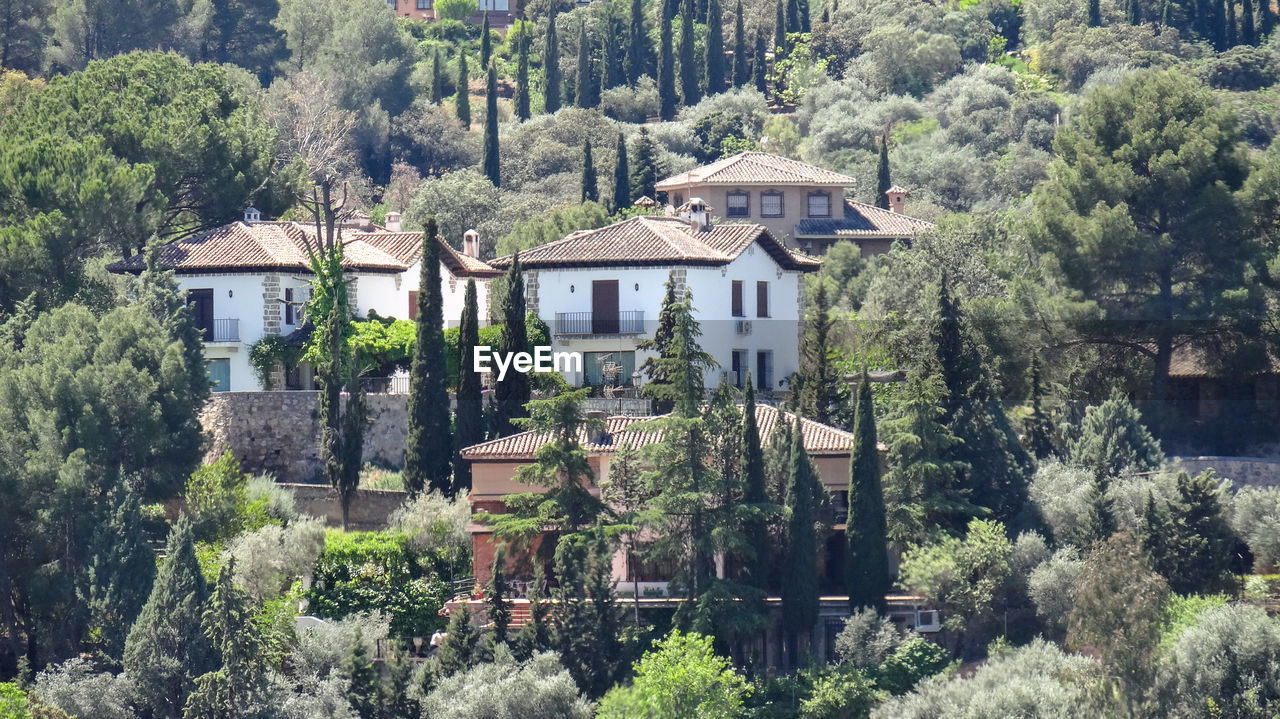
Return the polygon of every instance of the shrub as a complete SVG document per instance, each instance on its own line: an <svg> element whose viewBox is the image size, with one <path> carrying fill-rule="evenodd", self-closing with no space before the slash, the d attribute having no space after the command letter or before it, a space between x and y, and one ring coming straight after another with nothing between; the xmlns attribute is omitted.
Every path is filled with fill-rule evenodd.
<svg viewBox="0 0 1280 719"><path fill-rule="evenodd" d="M464 21L479 11L479 5L477 0L436 0L435 9L438 17L443 20Z"/></svg>
<svg viewBox="0 0 1280 719"><path fill-rule="evenodd" d="M600 704L597 716L603 719L685 719L692 716L701 719L732 719L740 714L748 689L745 679L734 671L729 661L715 654L712 647L712 638L694 633L683 634L675 630L641 658L635 665L636 676L631 687L617 687L606 694Z"/></svg>
<svg viewBox="0 0 1280 719"><path fill-rule="evenodd" d="M848 618L835 641L835 650L842 663L858 669L871 669L880 665L905 639L901 632L891 620L880 615L872 609L863 609Z"/></svg>
<svg viewBox="0 0 1280 719"><path fill-rule="evenodd" d="M950 662L949 652L942 647L917 635L905 641L896 648L874 672L877 686L893 694L902 694L910 690L919 682L944 670Z"/></svg>
<svg viewBox="0 0 1280 719"><path fill-rule="evenodd" d="M136 719L137 715L133 708L134 687L132 682L126 675L95 671L93 663L86 659L76 658L46 669L37 676L33 693L45 701L73 716L100 719ZM1 711L0 716L9 716Z"/></svg>
<svg viewBox="0 0 1280 719"><path fill-rule="evenodd" d="M847 669L833 671L818 678L810 695L801 705L799 716L803 719L864 719L870 715L870 711L884 696L883 692L877 691L877 684L869 680L862 672Z"/></svg>
<svg viewBox="0 0 1280 719"><path fill-rule="evenodd" d="M493 661L483 663L442 680L423 702L423 715L438 719L471 719L479 717L522 719L589 719L593 716L592 705L580 692L556 654L548 652L537 653L526 662L516 662L504 644L495 648Z"/></svg>
<svg viewBox="0 0 1280 719"><path fill-rule="evenodd" d="M287 527L271 525L237 536L230 542L224 556L235 559L235 581L257 602L275 599L296 579L308 573L325 547L325 530L321 521L313 518L290 523Z"/></svg>

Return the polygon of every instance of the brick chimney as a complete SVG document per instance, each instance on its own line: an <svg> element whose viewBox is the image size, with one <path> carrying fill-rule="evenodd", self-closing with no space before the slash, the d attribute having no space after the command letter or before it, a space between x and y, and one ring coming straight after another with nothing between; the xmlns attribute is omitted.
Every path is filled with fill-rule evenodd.
<svg viewBox="0 0 1280 719"><path fill-rule="evenodd" d="M709 209L704 200L700 198L695 197L690 199L687 205L688 210L685 214L685 219L689 222L692 229L696 232L703 232L710 231L711 227L709 216Z"/></svg>
<svg viewBox="0 0 1280 719"><path fill-rule="evenodd" d="M479 239L478 232L471 228L464 233L462 248L463 254L470 257L478 258L479 254Z"/></svg>
<svg viewBox="0 0 1280 719"><path fill-rule="evenodd" d="M897 214L904 214L905 197L909 194L908 190L899 186L895 185L885 192L888 198L890 211Z"/></svg>
<svg viewBox="0 0 1280 719"><path fill-rule="evenodd" d="M389 211L385 214L384 225L385 229L390 232L401 232L402 227L401 218L402 216L400 212L394 211Z"/></svg>

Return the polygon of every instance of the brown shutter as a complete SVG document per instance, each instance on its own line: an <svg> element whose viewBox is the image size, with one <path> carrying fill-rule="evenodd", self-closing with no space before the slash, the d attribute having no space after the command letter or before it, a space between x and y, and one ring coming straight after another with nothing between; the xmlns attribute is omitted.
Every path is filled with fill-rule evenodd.
<svg viewBox="0 0 1280 719"><path fill-rule="evenodd" d="M768 296L768 281L757 281L757 316L763 318L769 317Z"/></svg>
<svg viewBox="0 0 1280 719"><path fill-rule="evenodd" d="M193 289L188 291L188 303L191 309L195 326L202 331L205 342L214 340L213 289Z"/></svg>
<svg viewBox="0 0 1280 719"><path fill-rule="evenodd" d="M598 280L592 282L592 334L617 334L619 330L619 285L617 280Z"/></svg>
<svg viewBox="0 0 1280 719"><path fill-rule="evenodd" d="M416 320L418 313L418 303L419 291L408 291L409 298L408 317L410 321Z"/></svg>
<svg viewBox="0 0 1280 719"><path fill-rule="evenodd" d="M737 317L744 317L743 304L743 284L741 280L732 280L732 316Z"/></svg>

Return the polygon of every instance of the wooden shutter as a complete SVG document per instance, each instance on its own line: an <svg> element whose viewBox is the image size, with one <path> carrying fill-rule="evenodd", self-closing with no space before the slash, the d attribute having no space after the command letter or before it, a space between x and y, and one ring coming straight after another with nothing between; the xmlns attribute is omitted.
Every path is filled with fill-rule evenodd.
<svg viewBox="0 0 1280 719"><path fill-rule="evenodd" d="M768 281L757 281L757 317L765 318L769 317L768 294Z"/></svg>
<svg viewBox="0 0 1280 719"><path fill-rule="evenodd" d="M408 294L408 319L411 321L416 320L418 313L418 303L419 291L409 291Z"/></svg>
<svg viewBox="0 0 1280 719"><path fill-rule="evenodd" d="M619 330L619 284L617 280L597 280L592 282L592 334L617 334Z"/></svg>
<svg viewBox="0 0 1280 719"><path fill-rule="evenodd" d="M196 327L201 330L205 341L213 341L214 316L213 307L213 289L193 289L188 291L188 303L191 308Z"/></svg>
<svg viewBox="0 0 1280 719"><path fill-rule="evenodd" d="M732 297L731 302L732 306L731 310L734 317L745 317L743 309L743 284L741 280L732 280Z"/></svg>

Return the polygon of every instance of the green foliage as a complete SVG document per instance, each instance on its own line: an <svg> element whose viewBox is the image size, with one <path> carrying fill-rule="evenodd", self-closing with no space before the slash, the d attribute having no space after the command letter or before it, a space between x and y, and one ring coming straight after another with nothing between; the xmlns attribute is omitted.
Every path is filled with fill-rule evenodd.
<svg viewBox="0 0 1280 719"><path fill-rule="evenodd" d="M447 494L451 491L451 448L446 351L443 334L444 323L440 273L440 250L434 217L428 217L423 235L417 314L415 320L415 341L410 373L409 420L404 474L411 493L427 489Z"/></svg>
<svg viewBox="0 0 1280 719"><path fill-rule="evenodd" d="M1234 589L1235 581L1231 574L1231 555L1235 537L1224 514L1222 491L1211 470L1192 478L1184 471L1177 476L1177 497L1167 508L1160 506L1149 496L1145 506L1139 532L1144 550L1153 569L1165 578L1173 592L1181 594L1201 593Z"/></svg>
<svg viewBox="0 0 1280 719"><path fill-rule="evenodd" d="M503 328L499 344L500 350L510 356L518 352L527 352L532 338L526 324L530 315L526 307L524 282L517 250L504 278L505 293L496 301ZM497 434L502 437L518 432L515 419L530 416L526 405L530 399L530 380L528 374L513 370L509 371L506 379L495 387L495 400L497 404L498 418Z"/></svg>
<svg viewBox="0 0 1280 719"><path fill-rule="evenodd" d="M128 632L148 598L156 572L155 554L145 533L139 498L122 484L114 489L107 497L110 519L101 526L94 543L101 551L93 560L88 573L88 589L86 601L89 618L89 634L86 643L96 647L106 657L117 660L123 655Z"/></svg>
<svg viewBox="0 0 1280 719"><path fill-rule="evenodd" d="M558 4L552 2L548 16L542 60L544 71L544 111L554 114L560 109L562 101L561 73L559 59L559 44L557 30L557 22Z"/></svg>
<svg viewBox="0 0 1280 719"><path fill-rule="evenodd" d="M860 379L854 416L846 529L848 547L846 576L851 612L863 607L875 608L882 611L885 607L884 597L892 586L888 564L887 523L874 411L869 378L865 370Z"/></svg>
<svg viewBox="0 0 1280 719"><path fill-rule="evenodd" d="M590 719L593 715L591 703L582 696L554 653L540 652L523 662L517 662L505 647L497 647L493 660L441 680L424 702L424 715L439 719L473 719L477 717L520 717L524 719Z"/></svg>
<svg viewBox="0 0 1280 719"><path fill-rule="evenodd" d="M1277 671L1277 640L1280 636L1280 626L1260 608L1219 603L1201 610L1162 656L1155 691L1162 714L1173 717L1214 716L1231 717L1253 717L1274 714L1280 707L1280 675Z"/></svg>
<svg viewBox="0 0 1280 719"><path fill-rule="evenodd" d="M229 449L213 463L201 466L188 479L185 496L192 519L194 532L200 540L217 542L228 539L243 531L251 531L263 525L255 521L255 515L262 517L265 506L251 507L247 487L250 476L241 471L239 463Z"/></svg>
<svg viewBox="0 0 1280 719"><path fill-rule="evenodd" d="M603 205L595 201L585 201L580 204L551 209L541 216L522 222L516 223L511 232L499 240L495 246L495 252L500 256L533 248L554 241L562 239L572 232L579 230L594 229L609 224L609 213Z"/></svg>
<svg viewBox="0 0 1280 719"><path fill-rule="evenodd" d="M950 654L946 649L919 636L906 640L892 651L873 673L876 687L883 689L895 695L903 694L909 691L926 678L936 675L948 667L951 662Z"/></svg>
<svg viewBox="0 0 1280 719"><path fill-rule="evenodd" d="M437 15L440 19L462 21L467 19L478 12L480 8L476 0L437 0L434 8Z"/></svg>
<svg viewBox="0 0 1280 719"><path fill-rule="evenodd" d="M1071 464L1092 470L1098 476L1115 476L1127 471L1148 471L1159 466L1164 458L1158 440L1154 439L1141 420L1139 413L1126 398L1116 395L1099 405L1087 408L1080 426L1079 434L1068 446L1067 459Z"/></svg>
<svg viewBox="0 0 1280 719"><path fill-rule="evenodd" d="M622 618L620 608L615 600L612 573L613 546L599 529L575 535L562 537L556 546L555 565L559 584L552 592L553 603L550 610L551 640L561 656L561 662L587 697L598 698L615 685L624 673L628 653L624 649L621 639Z"/></svg>
<svg viewBox="0 0 1280 719"><path fill-rule="evenodd" d="M1231 599L1225 595L1174 595L1169 596L1164 609L1165 615L1161 631L1161 651L1167 650L1180 639L1184 631L1196 624L1201 614L1207 610L1227 605Z"/></svg>
<svg viewBox="0 0 1280 719"><path fill-rule="evenodd" d="M439 649L437 657L439 676L448 677L477 665L480 661L480 636L470 609L464 606L454 611L450 618L445 639Z"/></svg>
<svg viewBox="0 0 1280 719"><path fill-rule="evenodd" d="M979 637L985 626L992 622L996 613L996 604L1004 598L1010 571L1009 558L1013 547L999 522L972 520L963 539L948 536L935 543L909 550L902 558L899 583L910 592L924 597L928 605L943 609L945 628L954 631L963 631L967 642Z"/></svg>
<svg viewBox="0 0 1280 719"><path fill-rule="evenodd" d="M268 333L249 347L249 363L254 370L260 386L265 390L280 389L274 385L272 378L278 366L287 369L294 367L303 359L304 349L288 343L282 335Z"/></svg>
<svg viewBox="0 0 1280 719"><path fill-rule="evenodd" d="M790 476L786 496L787 517L785 543L787 560L782 570L782 588L781 595L784 625L793 638L793 647L796 635L809 636L818 614L819 606L818 573L817 569L818 539L815 526L816 506L824 492L817 473L804 447L804 433L796 417L797 426L792 428L792 443L790 455Z"/></svg>
<svg viewBox="0 0 1280 719"><path fill-rule="evenodd" d="M458 352L457 407L455 415L454 440L454 473L453 494L469 494L471 487L471 465L461 458L461 450L483 440L484 433L481 378L471 360L479 343L479 320L476 287L474 279L468 278L464 295L464 307L458 334Z"/></svg>
<svg viewBox="0 0 1280 719"><path fill-rule="evenodd" d="M711 637L674 631L636 662L633 685L613 689L603 698L597 711L597 717L604 719L683 719L694 716L704 719L731 719L738 716L749 689L745 679L733 670L729 661L714 654Z"/></svg>
<svg viewBox="0 0 1280 719"><path fill-rule="evenodd" d="M801 704L799 716L805 719L868 719L871 711L882 699L883 693L877 690L877 682L870 679L861 672L854 670L834 670L816 679L811 695Z"/></svg>
<svg viewBox="0 0 1280 719"><path fill-rule="evenodd" d="M261 640L252 624L250 601L246 593L233 584L234 564L234 559L223 566L203 619L203 631L210 644L221 658L221 667L197 678L195 688L189 698L183 715L184 719L252 718L266 716L267 674Z"/></svg>

